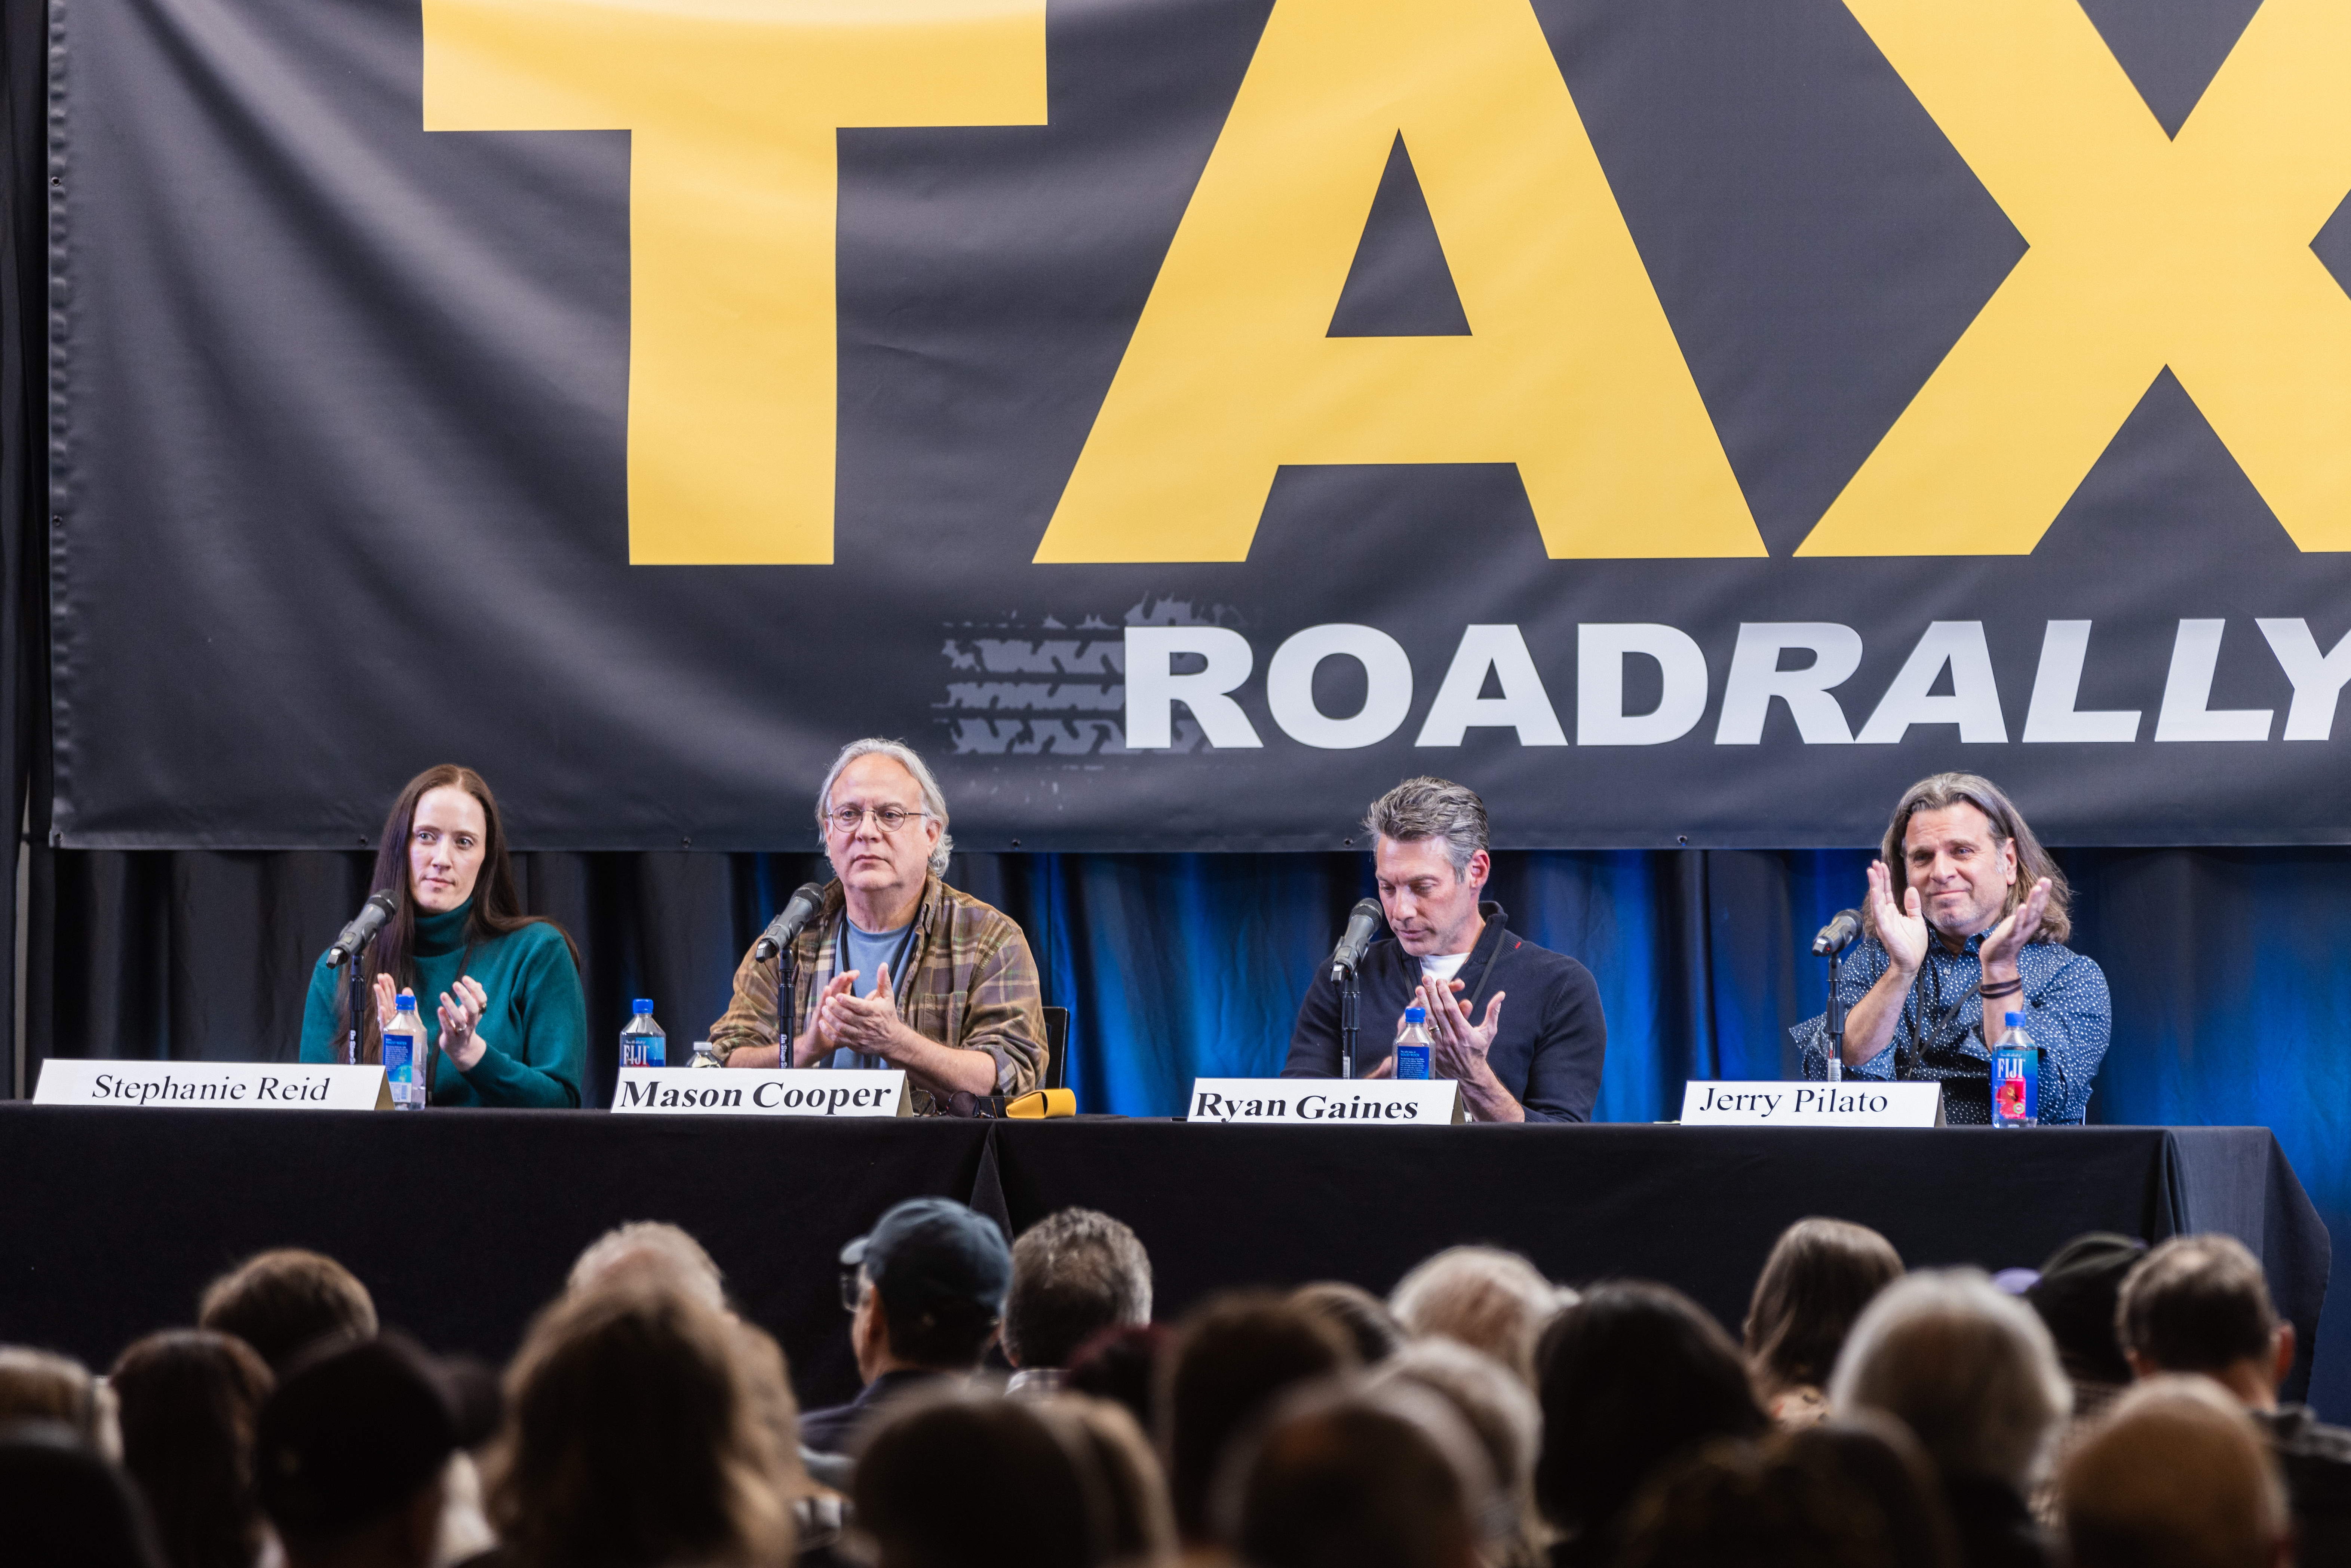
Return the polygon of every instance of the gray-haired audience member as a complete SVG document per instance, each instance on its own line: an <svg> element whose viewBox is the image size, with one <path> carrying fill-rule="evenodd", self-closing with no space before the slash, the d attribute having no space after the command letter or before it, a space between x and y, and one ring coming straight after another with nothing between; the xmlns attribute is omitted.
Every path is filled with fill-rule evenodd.
<svg viewBox="0 0 2351 1568"><path fill-rule="evenodd" d="M852 1312L851 1339L864 1387L852 1402L804 1413L800 1424L801 1441L817 1454L852 1453L858 1432L879 1406L933 1382L967 1377L979 1366L1001 1323L1011 1279L1011 1253L996 1224L950 1198L910 1198L888 1210L867 1235L855 1239L842 1250L844 1304Z"/></svg>
<svg viewBox="0 0 2351 1568"><path fill-rule="evenodd" d="M1938 1470L1970 1568L2047 1563L2048 1549L2025 1500L2045 1447L2070 1407L2070 1393L2047 1331L2032 1310L1972 1269L1914 1273L1885 1290L1855 1322L1832 1380L1829 1397L1836 1413L1874 1409L1898 1418L1914 1433Z"/></svg>
<svg viewBox="0 0 2351 1568"><path fill-rule="evenodd" d="M1130 1227L1094 1209L1071 1207L1051 1215L1025 1231L1012 1248L1010 1287L1004 1312L1003 1343L1006 1357L1017 1370L1010 1385L1014 1392L1042 1392L1054 1387L1079 1348L1103 1330L1148 1324L1152 1315L1153 1281L1149 1257Z"/></svg>
<svg viewBox="0 0 2351 1568"><path fill-rule="evenodd" d="M1545 1425L1533 1484L1543 1515L1568 1537L1552 1550L1556 1568L1590 1568L1611 1561L1626 1506L1656 1467L1715 1437L1754 1438L1768 1429L1768 1419L1755 1401L1740 1354L1712 1318L1681 1293L1659 1284L1627 1282L1597 1286L1552 1321L1537 1349L1538 1396Z"/></svg>
<svg viewBox="0 0 2351 1568"><path fill-rule="evenodd" d="M1357 1077L1382 1077L1393 1072L1392 1042L1407 1006L1423 1006L1434 1041L1432 1077L1457 1081L1472 1118L1482 1121L1587 1121L1598 1092L1607 1034L1598 988L1584 965L1511 934L1500 904L1479 898L1491 871L1489 822L1483 800L1464 786L1431 777L1405 780L1373 804L1364 822L1373 852L1374 879L1391 937L1371 945L1359 968L1361 1032L1353 1066ZM1330 1078L1343 1072L1342 995L1326 965L1319 965L1296 1018L1283 1077Z"/></svg>
<svg viewBox="0 0 2351 1568"><path fill-rule="evenodd" d="M1390 1293L1388 1307L1405 1333L1416 1338L1437 1336L1453 1339L1495 1357L1532 1383L1534 1348L1548 1321L1576 1300L1574 1292L1552 1284L1531 1261L1515 1253L1489 1247L1458 1246L1441 1250L1409 1270Z"/></svg>
<svg viewBox="0 0 2351 1568"><path fill-rule="evenodd" d="M114 1395L77 1360L53 1353L15 1345L0 1345L0 1426L24 1421L55 1423L71 1430L77 1439L105 1458L120 1458L120 1448Z"/></svg>
<svg viewBox="0 0 2351 1568"><path fill-rule="evenodd" d="M1365 1289L1347 1281L1322 1281L1301 1286L1290 1293L1290 1301L1329 1320L1353 1342L1361 1364L1366 1367L1376 1365L1394 1354L1405 1342L1405 1333L1385 1302Z"/></svg>
<svg viewBox="0 0 2351 1568"><path fill-rule="evenodd" d="M441 1537L444 1464L456 1447L455 1420L443 1390L421 1354L401 1338L387 1336L355 1343L298 1361L263 1405L257 1425L255 1465L262 1506L275 1525L289 1568L430 1568Z"/></svg>
<svg viewBox="0 0 2351 1568"><path fill-rule="evenodd" d="M2351 1430L2318 1422L2308 1406L2279 1402L2278 1392L2294 1363L2295 1329L2276 1314L2260 1263L2241 1242L2223 1234L2174 1237L2157 1245L2123 1281L2117 1306L2117 1336L2133 1372L2142 1377L2162 1373L2199 1373L2211 1378L2235 1396L2265 1432L2282 1466L2300 1534L2299 1558L2305 1565L2351 1563Z"/></svg>
<svg viewBox="0 0 2351 1568"><path fill-rule="evenodd" d="M1533 1508L1532 1476L1541 1436L1541 1412L1525 1381L1493 1357L1447 1338L1427 1338L1406 1343L1367 1373L1364 1385L1374 1392L1392 1385L1409 1385L1432 1391L1450 1402L1481 1444L1510 1527L1490 1532L1483 1557L1497 1568L1516 1568L1540 1561L1538 1519Z"/></svg>
<svg viewBox="0 0 2351 1568"><path fill-rule="evenodd" d="M2076 1445L2061 1471L2057 1489L2072 1568L2282 1568L2296 1560L2285 1489L2264 1437L2227 1392L2204 1377L2159 1375L2123 1395Z"/></svg>
<svg viewBox="0 0 2351 1568"><path fill-rule="evenodd" d="M378 1327L377 1314L367 1287L343 1265L324 1254L299 1249L276 1249L255 1255L213 1281L203 1291L196 1326L234 1335L252 1346L277 1373L283 1374L293 1358L315 1343L330 1339L373 1336Z"/></svg>
<svg viewBox="0 0 2351 1568"><path fill-rule="evenodd" d="M715 1311L729 1312L722 1273L705 1248L684 1228L665 1221L627 1221L600 1236L580 1253L569 1273L566 1289L578 1291L610 1284L643 1281L664 1283L689 1293Z"/></svg>
<svg viewBox="0 0 2351 1568"><path fill-rule="evenodd" d="M1398 1382L1375 1389L1343 1383L1301 1389L1280 1401L1261 1429L1235 1445L1221 1466L1217 1509L1224 1536L1249 1568L1479 1568L1481 1544L1510 1523L1480 1445L1451 1404L1426 1388Z"/></svg>

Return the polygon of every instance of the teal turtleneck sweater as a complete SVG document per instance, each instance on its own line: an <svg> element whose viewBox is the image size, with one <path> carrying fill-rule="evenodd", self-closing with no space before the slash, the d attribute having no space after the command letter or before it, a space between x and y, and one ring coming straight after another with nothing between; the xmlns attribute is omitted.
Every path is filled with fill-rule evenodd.
<svg viewBox="0 0 2351 1568"><path fill-rule="evenodd" d="M553 925L539 922L479 945L467 954L465 929L472 902L453 911L417 916L413 960L419 1017L433 1054L433 1106L578 1107L586 1054L584 1000L580 978L564 937ZM461 974L470 975L487 992L487 1005L477 1031L485 1051L474 1068L462 1072L437 1050L439 998L453 989ZM301 1061L340 1063L346 1049L339 1000L347 977L327 967L323 954L315 969L305 1009Z"/></svg>

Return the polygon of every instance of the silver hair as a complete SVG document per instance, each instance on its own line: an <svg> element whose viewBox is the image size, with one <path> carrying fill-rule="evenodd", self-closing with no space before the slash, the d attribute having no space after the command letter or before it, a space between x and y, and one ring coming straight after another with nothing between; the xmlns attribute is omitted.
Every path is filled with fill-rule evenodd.
<svg viewBox="0 0 2351 1568"><path fill-rule="evenodd" d="M1439 1251L1407 1272L1390 1293L1388 1308L1409 1336L1449 1338L1496 1358L1531 1384L1534 1346L1547 1322L1575 1297L1556 1288L1524 1257L1503 1249L1479 1246L1458 1246Z"/></svg>
<svg viewBox="0 0 2351 1568"><path fill-rule="evenodd" d="M831 790L841 773L852 763L863 757L880 754L900 763L918 785L925 810L940 823L941 836L929 859L929 870L935 874L945 874L952 850L952 836L947 831L949 817L945 799L934 775L916 753L904 742L878 737L869 737L854 741L844 747L823 779L815 809L821 843L830 809Z"/></svg>
<svg viewBox="0 0 2351 1568"><path fill-rule="evenodd" d="M1521 1500L1531 1497L1532 1474L1541 1436L1541 1416L1538 1402L1529 1386L1496 1358L1447 1338L1413 1340L1365 1374L1365 1386L1374 1388L1397 1381L1426 1386L1451 1401L1486 1448L1497 1479Z"/></svg>
<svg viewBox="0 0 2351 1568"><path fill-rule="evenodd" d="M610 1230L590 1244L577 1259L567 1279L567 1291L575 1293L625 1281L647 1281L674 1288L718 1312L728 1311L722 1273L705 1248L689 1233L672 1223L656 1221L629 1221Z"/></svg>
<svg viewBox="0 0 2351 1568"><path fill-rule="evenodd" d="M1400 841L1442 840L1458 876L1464 874L1474 853L1489 848L1489 821L1482 799L1466 787L1432 777L1418 777L1402 782L1372 804L1362 826L1371 836Z"/></svg>
<svg viewBox="0 0 2351 1568"><path fill-rule="evenodd" d="M1002 1328L1005 1349L1022 1364L1066 1365L1066 1356L1094 1333L1109 1328L1142 1326L1151 1322L1155 1281L1147 1252L1131 1228L1111 1216L1088 1208L1071 1207L1057 1211L1022 1233L1012 1249L1012 1275Z"/></svg>
<svg viewBox="0 0 2351 1568"><path fill-rule="evenodd" d="M1999 1290L1980 1270L1961 1269L1914 1272L1884 1290L1856 1321L1838 1361L1827 1392L1837 1414L1865 1408L1886 1412L1907 1425L1944 1475L1997 1480L2023 1491L2032 1481L2053 1435L2072 1406L2072 1393L2047 1329L2029 1304Z"/></svg>

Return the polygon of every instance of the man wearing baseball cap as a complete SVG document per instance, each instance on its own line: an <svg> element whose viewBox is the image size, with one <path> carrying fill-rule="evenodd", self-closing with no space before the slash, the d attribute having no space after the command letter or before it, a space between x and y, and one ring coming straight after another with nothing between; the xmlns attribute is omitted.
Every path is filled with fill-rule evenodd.
<svg viewBox="0 0 2351 1568"><path fill-rule="evenodd" d="M865 1386L854 1401L803 1414L799 1426L802 1445L819 1453L849 1453L858 1430L877 1406L919 1385L976 1372L1000 1326L1011 1276L1010 1249L996 1223L950 1199L925 1197L891 1207L869 1233L850 1242L841 1252L842 1304L853 1312L851 1340Z"/></svg>
<svg viewBox="0 0 2351 1568"><path fill-rule="evenodd" d="M443 1470L457 1442L448 1394L421 1351L392 1334L312 1354L280 1381L259 1414L256 1439L256 1479L261 1503L277 1531L289 1568L427 1568L435 1561L443 1507Z"/></svg>

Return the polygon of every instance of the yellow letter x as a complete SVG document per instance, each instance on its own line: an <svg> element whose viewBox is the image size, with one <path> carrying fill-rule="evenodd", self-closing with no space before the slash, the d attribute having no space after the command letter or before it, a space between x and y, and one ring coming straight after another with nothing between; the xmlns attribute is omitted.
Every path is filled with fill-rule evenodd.
<svg viewBox="0 0 2351 1568"><path fill-rule="evenodd" d="M2309 246L2351 185L2351 6L2339 0L2265 0L2175 141L2168 140L2075 0L1845 0L1853 12L2032 246L1797 552L1813 556L2016 554L2032 550L2163 367L2168 363L2290 535L2304 550L2351 549L2351 303Z"/></svg>
<svg viewBox="0 0 2351 1568"><path fill-rule="evenodd" d="M635 564L828 563L831 561L837 389L834 273L838 127L1044 123L1046 108L1045 0L423 0L423 123L427 130L628 129L632 131L632 313L628 454L631 560Z"/></svg>

